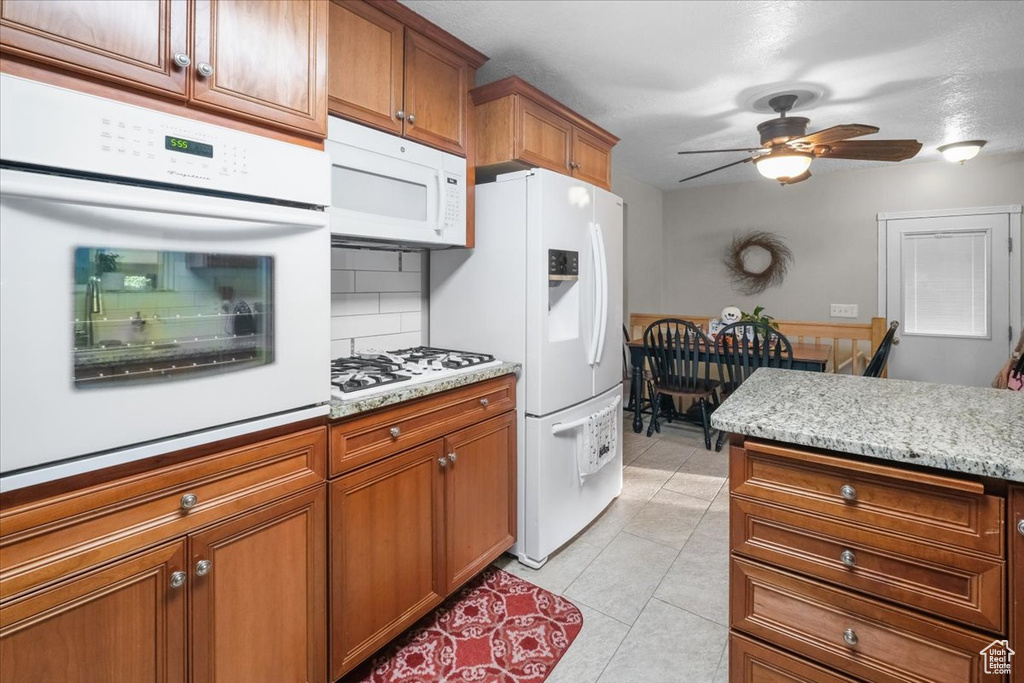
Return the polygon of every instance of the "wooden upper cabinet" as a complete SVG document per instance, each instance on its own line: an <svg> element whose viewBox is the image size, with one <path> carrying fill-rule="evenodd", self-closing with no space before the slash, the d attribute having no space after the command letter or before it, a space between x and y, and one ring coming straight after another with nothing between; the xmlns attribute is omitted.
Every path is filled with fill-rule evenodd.
<svg viewBox="0 0 1024 683"><path fill-rule="evenodd" d="M445 440L447 462L445 477L445 517L448 588L450 592L484 569L490 561L514 544L516 533L516 413L510 411L498 417L475 425L450 435Z"/></svg>
<svg viewBox="0 0 1024 683"><path fill-rule="evenodd" d="M469 66L466 60L414 31L407 29L405 51L405 137L457 154L465 155L468 112Z"/></svg>
<svg viewBox="0 0 1024 683"><path fill-rule="evenodd" d="M135 683L184 683L186 679L186 582L172 586L172 575L185 569L185 541L180 540L83 575L75 579L7 603L0 611L0 680L75 683L104 683L108 681L131 681Z"/></svg>
<svg viewBox="0 0 1024 683"><path fill-rule="evenodd" d="M328 9L326 3L316 0L195 0L194 18L194 59L195 78L193 101L202 106L239 114L271 125L298 130L323 137L326 133L326 115Z"/></svg>
<svg viewBox="0 0 1024 683"><path fill-rule="evenodd" d="M191 627L192 683L276 683L282 681L324 681L326 677L326 487L320 486L190 536Z"/></svg>
<svg viewBox="0 0 1024 683"><path fill-rule="evenodd" d="M329 9L329 56L328 107L330 111L399 134L403 132L403 121L397 117L402 107L404 88L404 24L363 1L333 0Z"/></svg>
<svg viewBox="0 0 1024 683"><path fill-rule="evenodd" d="M132 2L120 0L53 0L47 1L3 0L0 4L0 47L4 53L16 55L74 72L184 100L187 93L189 71L174 62L174 54L188 55L188 6L185 0L151 0Z"/></svg>
<svg viewBox="0 0 1024 683"><path fill-rule="evenodd" d="M517 77L513 76L473 89L470 94L474 105L474 130L478 180L488 180L500 173L534 167L541 167L575 177L605 189L611 187L611 150L618 141L616 137Z"/></svg>

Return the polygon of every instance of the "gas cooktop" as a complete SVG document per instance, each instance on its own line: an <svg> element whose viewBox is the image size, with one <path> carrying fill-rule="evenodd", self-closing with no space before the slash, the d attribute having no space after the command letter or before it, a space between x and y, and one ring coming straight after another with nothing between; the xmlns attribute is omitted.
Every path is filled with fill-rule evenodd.
<svg viewBox="0 0 1024 683"><path fill-rule="evenodd" d="M331 375L332 391L336 398L346 400L360 398L387 390L385 386L401 382L408 383L422 382L454 375L497 362L491 354L478 353L421 346L389 352L374 350L366 350L351 357L338 358L332 361Z"/></svg>

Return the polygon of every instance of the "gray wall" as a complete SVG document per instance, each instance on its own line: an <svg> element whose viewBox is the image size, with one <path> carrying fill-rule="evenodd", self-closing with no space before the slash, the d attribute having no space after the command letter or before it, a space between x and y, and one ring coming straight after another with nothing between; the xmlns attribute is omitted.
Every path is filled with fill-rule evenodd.
<svg viewBox="0 0 1024 683"><path fill-rule="evenodd" d="M877 311L877 213L1024 203L1024 153L1000 155L980 156L962 166L942 161L821 174L804 183L785 187L759 177L747 182L682 189L664 193L662 240L643 246L643 258L627 255L627 282L632 286L649 288L651 250L662 249L661 277L663 284L660 310L671 313L715 315L726 305L736 305L745 310L764 304L767 313L781 319L829 320L829 303L859 304L859 321L868 321ZM753 229L768 230L782 235L796 259L784 283L757 296L742 296L731 288L721 257L734 233ZM630 291L628 309L635 312L651 310L652 306L640 305Z"/></svg>
<svg viewBox="0 0 1024 683"><path fill-rule="evenodd" d="M612 192L624 199L624 316L623 323L628 325L629 312L657 312L662 310L662 298L663 274L662 269L663 201L664 194L660 189L623 174L613 167L612 174Z"/></svg>

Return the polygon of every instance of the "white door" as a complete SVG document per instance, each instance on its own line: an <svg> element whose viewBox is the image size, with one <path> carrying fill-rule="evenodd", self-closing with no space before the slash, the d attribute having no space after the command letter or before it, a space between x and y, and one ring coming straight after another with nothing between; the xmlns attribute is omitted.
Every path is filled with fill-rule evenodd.
<svg viewBox="0 0 1024 683"><path fill-rule="evenodd" d="M987 214L895 219L886 221L886 317L900 322L899 342L889 357L888 377L986 387L1009 355L1011 340L1011 263L1009 214Z"/></svg>
<svg viewBox="0 0 1024 683"><path fill-rule="evenodd" d="M595 356L593 394L597 395L622 382L622 360L620 351L622 342L621 323L623 316L623 200L610 192L595 188L595 215L594 220L601 247L600 257L602 281L601 285L603 305L597 316L600 339L599 347Z"/></svg>
<svg viewBox="0 0 1024 683"><path fill-rule="evenodd" d="M527 205L527 336L525 369L527 393L526 413L533 415L546 415L593 397L593 368L590 355L594 349L596 322L595 310L598 294L597 266L599 253L595 248L594 229L594 188L588 184L550 171L536 170L528 180ZM548 264L553 249L578 260L579 280L551 280L548 276Z"/></svg>

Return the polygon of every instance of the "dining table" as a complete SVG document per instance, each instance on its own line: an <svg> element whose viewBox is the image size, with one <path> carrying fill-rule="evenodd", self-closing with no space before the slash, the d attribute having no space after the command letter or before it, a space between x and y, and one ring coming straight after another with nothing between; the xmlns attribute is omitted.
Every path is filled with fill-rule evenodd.
<svg viewBox="0 0 1024 683"><path fill-rule="evenodd" d="M632 429L636 434L643 430L642 410L644 353L644 344L642 339L627 341L630 357L630 364L632 369L630 397L626 409L633 409ZM830 344L796 342L792 344L792 370L824 372L831 357L832 348ZM703 362L708 361L712 364L718 364L718 353L713 347L699 354L699 360Z"/></svg>

